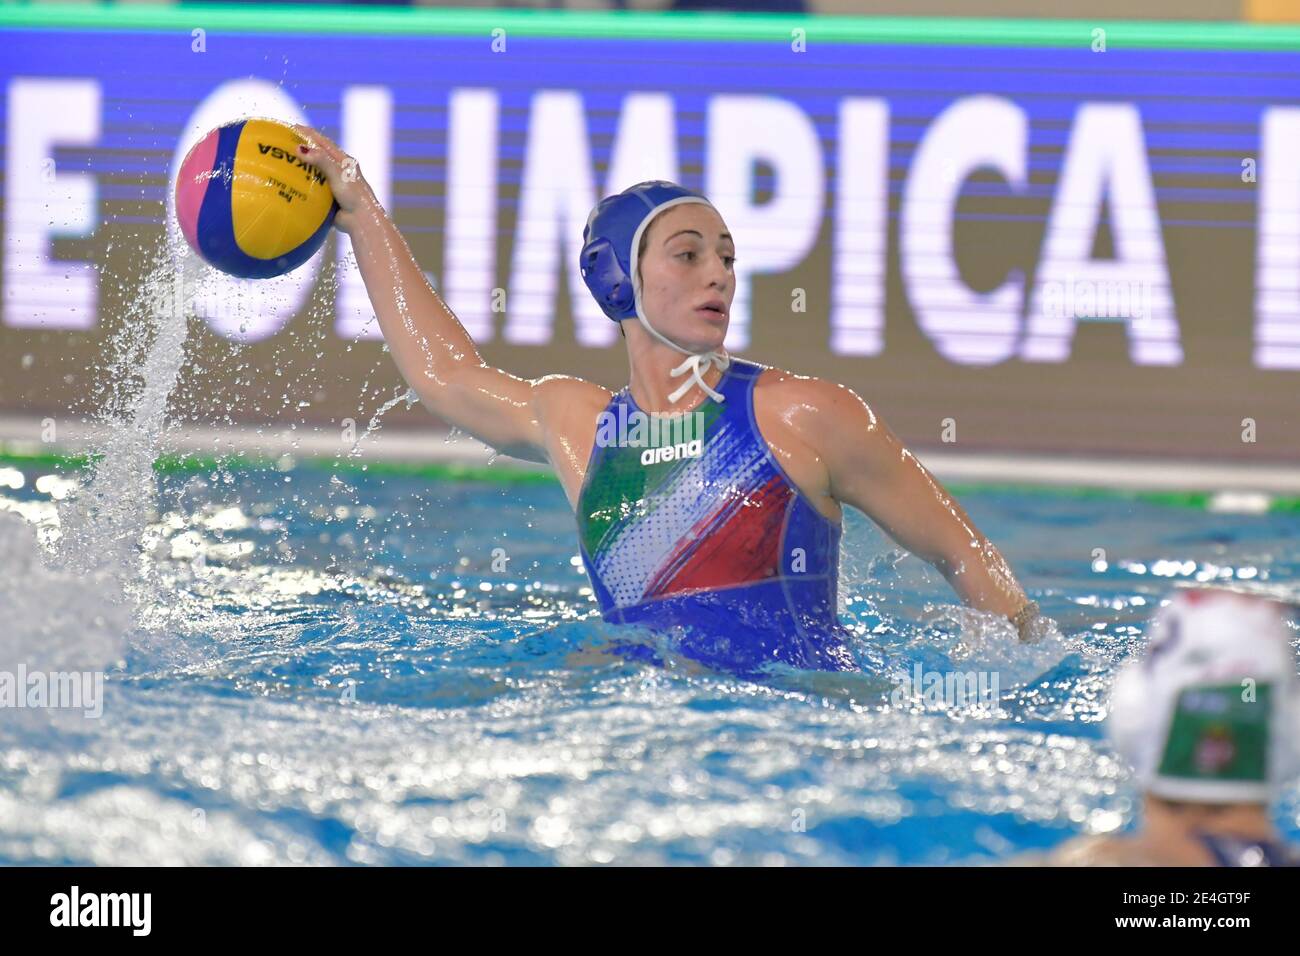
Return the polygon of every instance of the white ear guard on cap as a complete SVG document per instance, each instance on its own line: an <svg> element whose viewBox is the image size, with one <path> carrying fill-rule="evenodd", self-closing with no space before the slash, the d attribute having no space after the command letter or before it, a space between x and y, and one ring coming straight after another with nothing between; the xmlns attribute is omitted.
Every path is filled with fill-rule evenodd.
<svg viewBox="0 0 1300 956"><path fill-rule="evenodd" d="M1107 728L1115 747L1133 767L1143 790L1167 799L1205 803L1267 802L1277 785L1300 771L1300 683L1282 605L1259 597L1222 590L1201 589L1179 592L1154 618L1146 655L1123 666L1113 686Z"/></svg>

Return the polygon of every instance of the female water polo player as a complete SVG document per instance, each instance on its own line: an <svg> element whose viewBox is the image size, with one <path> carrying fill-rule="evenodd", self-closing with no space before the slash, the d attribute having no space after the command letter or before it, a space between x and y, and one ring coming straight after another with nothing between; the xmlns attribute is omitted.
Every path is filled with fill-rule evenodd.
<svg viewBox="0 0 1300 956"><path fill-rule="evenodd" d="M825 670L857 669L836 614L841 507L848 503L867 514L901 545L940 569L964 603L1011 618L1023 639L1032 639L1045 625L995 546L859 396L841 385L731 358L722 349L736 284L734 242L718 212L704 196L669 182L644 182L599 202L587 221L579 268L605 314L622 325L630 366L630 385L618 392L560 374L527 381L485 364L468 334L429 282L352 159L319 131L299 125L304 159L323 169L340 208L334 223L351 237L358 265L385 339L402 375L431 412L505 454L552 465L576 514L582 558L605 620L672 632L683 655L710 665L744 673L771 662ZM658 414L701 425L691 439L644 440L645 431L612 426Z"/></svg>

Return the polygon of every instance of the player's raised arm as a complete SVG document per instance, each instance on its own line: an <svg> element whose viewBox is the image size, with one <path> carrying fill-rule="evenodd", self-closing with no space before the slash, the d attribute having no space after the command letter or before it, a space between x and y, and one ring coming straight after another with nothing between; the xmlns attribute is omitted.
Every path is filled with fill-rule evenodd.
<svg viewBox="0 0 1300 956"><path fill-rule="evenodd" d="M358 266L384 337L401 374L429 411L496 449L516 457L545 462L544 435L533 404L533 383L487 365L466 330L424 275L405 240L368 185L354 159L330 139L311 127L295 125L294 129L308 141L299 154L324 172L340 208L334 224L350 236Z"/></svg>

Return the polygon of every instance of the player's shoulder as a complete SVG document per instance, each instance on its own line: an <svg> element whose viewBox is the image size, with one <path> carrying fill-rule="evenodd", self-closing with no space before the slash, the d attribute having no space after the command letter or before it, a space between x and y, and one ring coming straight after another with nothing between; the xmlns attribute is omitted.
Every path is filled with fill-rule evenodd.
<svg viewBox="0 0 1300 956"><path fill-rule="evenodd" d="M1006 861L1004 865L1015 867L1088 867L1125 865L1125 861L1129 854L1123 840L1105 836L1091 835L1081 835L1070 839L1054 847L1021 853Z"/></svg>
<svg viewBox="0 0 1300 956"><path fill-rule="evenodd" d="M613 395L611 390L580 378L559 374L552 374L532 381L532 403L537 414L544 419L553 418L560 415L594 415L607 406Z"/></svg>
<svg viewBox="0 0 1300 956"><path fill-rule="evenodd" d="M1139 836L1097 835L1081 835L1063 843L1051 853L1048 863L1054 866L1079 866L1083 867L1187 865L1191 860L1180 859Z"/></svg>
<svg viewBox="0 0 1300 956"><path fill-rule="evenodd" d="M1070 839L1055 849L1050 858L1051 865L1062 866L1106 866L1123 865L1123 861L1130 855L1124 840L1112 837L1092 835L1084 835Z"/></svg>
<svg viewBox="0 0 1300 956"><path fill-rule="evenodd" d="M849 386L825 378L797 373L773 366L762 366L754 387L755 400L789 417L838 418L865 418L874 422L874 415L864 399Z"/></svg>

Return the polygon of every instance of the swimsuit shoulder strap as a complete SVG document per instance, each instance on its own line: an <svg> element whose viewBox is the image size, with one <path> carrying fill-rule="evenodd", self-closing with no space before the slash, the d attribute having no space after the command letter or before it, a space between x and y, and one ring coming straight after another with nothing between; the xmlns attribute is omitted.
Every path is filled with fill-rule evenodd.
<svg viewBox="0 0 1300 956"><path fill-rule="evenodd" d="M725 398L724 409L729 414L739 414L743 417L748 417L748 410L752 401L752 391L759 377L766 367L749 361L733 358L717 388Z"/></svg>
<svg viewBox="0 0 1300 956"><path fill-rule="evenodd" d="M751 387L753 383L767 367L747 360L732 358L726 372L734 381L742 381Z"/></svg>

